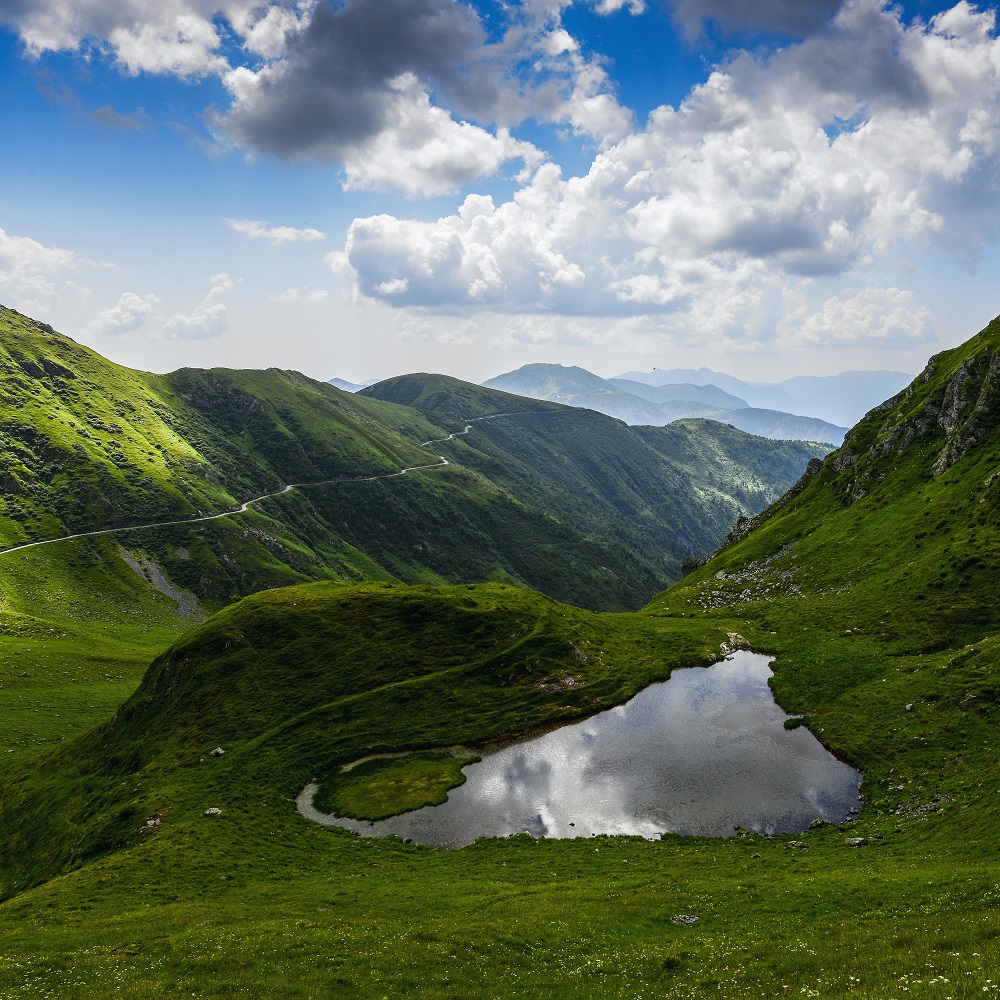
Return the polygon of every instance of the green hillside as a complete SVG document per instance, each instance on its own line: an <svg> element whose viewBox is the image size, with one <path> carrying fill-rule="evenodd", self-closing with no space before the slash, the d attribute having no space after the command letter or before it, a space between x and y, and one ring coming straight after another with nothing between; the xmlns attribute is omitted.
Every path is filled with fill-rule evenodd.
<svg viewBox="0 0 1000 1000"><path fill-rule="evenodd" d="M34 655L22 701L57 747L14 747L0 782L0 923L5 947L0 996L513 996L981 996L995 992L1000 955L995 846L1000 827L997 727L1000 653L996 596L1000 446L1000 319L960 348L935 357L913 385L857 425L845 443L764 513L739 523L728 546L638 613L593 613L502 584L443 587L319 583L247 596L191 630L155 659L135 693L101 724L81 734L55 718L48 684L72 667L38 654L39 631L15 640ZM423 774L446 750L472 754L493 736L523 733L615 703L674 668L708 662L738 633L756 650L775 653L775 695L836 754L864 771L864 808L857 822L778 837L551 840L484 840L458 851L360 837L310 823L296 813L293 800L310 778L325 783L340 763L398 753L399 773ZM152 595L124 624L125 588L112 604L94 603L66 644L88 634L104 636L107 662L170 630ZM719 434L712 443L692 436L676 460L696 467L709 446L737 461L742 440ZM25 581L39 594L46 573L70 571L23 550ZM744 488L752 493L776 456L747 466ZM487 463L497 439L485 435L474 461ZM77 556L74 574L110 572ZM476 449L472 433L439 448Z"/></svg>
<svg viewBox="0 0 1000 1000"><path fill-rule="evenodd" d="M687 483L659 482L672 474L658 455L613 420L594 425L589 416L447 380L381 401L366 394L351 395L291 371L182 370L163 376L127 370L12 310L0 309L0 478L0 546L108 528L191 519L236 509L243 501L304 483L294 492L262 502L237 518L163 527L115 536L180 590L189 591L209 610L263 588L327 578L435 583L496 580L532 586L579 605L597 608L637 608L679 575L684 557L715 548L736 517L764 505L706 507ZM520 426L489 453L440 440L464 426L463 418L495 412L499 400ZM801 444L768 487L776 495L795 479L815 450ZM563 452L594 441L595 455L584 462ZM100 560L120 560L116 544L95 542ZM444 450L453 464L396 476L402 467L437 465ZM553 442L550 427L535 420L544 411L563 429ZM642 519L638 530L622 526L622 512ZM487 441L493 422L476 423L476 437Z"/></svg>
<svg viewBox="0 0 1000 1000"><path fill-rule="evenodd" d="M322 583L267 592L242 600L189 632L153 663L139 687L109 721L49 755L0 791L0 867L5 873L4 895L114 848L145 842L136 820L155 814L186 821L201 814L206 779L224 810L244 812L248 801L281 801L312 776L372 754L471 744L619 703L676 666L713 658L712 629L695 623L668 636L650 619L579 611L527 590L498 585L426 588ZM225 748L225 759L201 769L216 745Z"/></svg>
<svg viewBox="0 0 1000 1000"><path fill-rule="evenodd" d="M762 509L794 483L812 457L827 454L827 446L802 442L777 442L752 437L713 422L692 420L677 428L634 428L603 414L520 397L439 375L410 375L390 379L365 389L361 395L401 403L421 410L431 419L456 418L458 413L476 421L468 434L436 445L449 459L483 475L526 504L558 513L560 519L592 537L614 537L635 553L636 567L648 567L661 578L676 579L682 562L694 551L701 555L717 547L736 518Z"/></svg>

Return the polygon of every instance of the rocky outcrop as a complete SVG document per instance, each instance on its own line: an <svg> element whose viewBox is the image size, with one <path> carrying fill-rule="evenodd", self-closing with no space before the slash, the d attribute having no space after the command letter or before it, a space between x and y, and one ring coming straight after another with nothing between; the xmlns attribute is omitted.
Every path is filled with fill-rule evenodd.
<svg viewBox="0 0 1000 1000"><path fill-rule="evenodd" d="M898 464L899 458L913 447L932 440L936 444L928 473L937 478L971 452L1000 422L1000 352L996 348L996 334L991 325L982 335L989 348L962 361L946 380L939 377L943 354L934 358L912 385L868 413L863 421L848 435L842 448L827 459L828 468L835 474L849 473L842 492L846 501L852 503L864 498L886 474L888 466Z"/></svg>
<svg viewBox="0 0 1000 1000"><path fill-rule="evenodd" d="M938 426L948 434L946 441L935 462L932 470L935 476L940 475L971 451L974 446L981 442L995 425L1000 414L1000 352L989 358L969 358L959 369L948 383L941 409L937 416Z"/></svg>

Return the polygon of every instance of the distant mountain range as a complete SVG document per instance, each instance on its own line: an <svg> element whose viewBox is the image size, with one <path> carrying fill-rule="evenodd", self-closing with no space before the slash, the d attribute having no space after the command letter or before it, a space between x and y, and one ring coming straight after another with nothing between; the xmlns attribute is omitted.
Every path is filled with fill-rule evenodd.
<svg viewBox="0 0 1000 1000"><path fill-rule="evenodd" d="M648 372L630 371L606 380L580 367L555 364L532 364L483 382L483 386L535 398L596 410L629 423L658 426L689 417L715 419L754 434L779 439L815 440L840 444L846 431L874 407L902 390L913 377L899 371L850 371L830 376L797 376L776 383L750 382L704 367L697 369L654 369ZM334 377L328 384L353 393L376 383L372 380L357 383Z"/></svg>
<svg viewBox="0 0 1000 1000"><path fill-rule="evenodd" d="M333 378L328 380L328 384L332 385L337 388L347 392L355 393L368 386L374 384L373 380L360 383L356 383L338 378Z"/></svg>
<svg viewBox="0 0 1000 1000"><path fill-rule="evenodd" d="M664 426L677 420L691 417L712 419L760 436L784 440L806 440L840 444L848 428L813 416L804 416L778 409L750 405L744 395L764 398L764 393L748 383L720 375L727 383L726 389L711 383L690 380L683 382L659 381L659 377L677 373L627 373L631 376L605 380L584 369L553 364L531 364L487 381L484 386L536 399L544 399L572 406L596 410L634 425ZM706 368L698 372L683 372L700 380L710 373ZM746 394L737 395L729 389L747 390ZM884 397L880 395L871 405L881 402Z"/></svg>
<svg viewBox="0 0 1000 1000"><path fill-rule="evenodd" d="M650 372L628 372L608 381L612 383L630 382L629 391L636 392L636 383L653 387L676 389L679 384L692 384L697 387L717 387L740 398L744 406L788 412L813 417L838 425L853 426L872 408L902 390L912 379L911 375L896 371L850 371L830 376L797 376L777 383L747 382L726 374L703 367L699 369L654 369Z"/></svg>

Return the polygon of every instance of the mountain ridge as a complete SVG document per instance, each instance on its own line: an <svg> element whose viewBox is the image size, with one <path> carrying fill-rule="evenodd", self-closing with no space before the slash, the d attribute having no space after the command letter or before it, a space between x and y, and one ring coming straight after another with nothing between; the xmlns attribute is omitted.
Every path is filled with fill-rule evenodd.
<svg viewBox="0 0 1000 1000"><path fill-rule="evenodd" d="M914 376L902 372L887 370L851 370L828 376L794 376L775 383L747 381L703 367L699 369L655 369L651 372L629 372L617 377L656 385L677 380L716 385L746 399L749 405L766 409L798 412L839 425L853 426L869 409L901 390Z"/></svg>
<svg viewBox="0 0 1000 1000"><path fill-rule="evenodd" d="M634 502L645 514L638 529L623 525L611 496L618 477L591 473L585 497L567 479L543 474L569 460L533 439L546 428L523 428L509 447L545 453L533 469L497 444L488 459L466 442L443 444L470 417L496 411L567 414L563 407L488 392L457 380L423 381L415 398L381 401L368 392L350 395L296 372L181 369L163 376L130 371L12 310L0 312L0 471L7 489L0 501L0 542L10 545L110 528L149 526L126 535L168 578L211 608L258 589L331 577L441 583L495 579L531 585L584 605L637 608L679 572L692 546L702 551L715 546L749 499L759 506L776 482L726 499L715 488L704 503L685 470L671 466L633 436L601 426L600 435L618 434L635 459L631 480L665 478L676 485L653 493L676 510ZM781 485L817 450L808 445L785 448ZM207 523L199 518L239 508L247 499L270 496L246 514ZM285 492L288 483L315 484L313 489ZM400 479L396 474L403 468L429 468ZM612 448L604 448L602 463L617 462ZM449 450L450 466L439 466L440 450ZM579 427L598 427L581 413ZM461 459L476 457L476 468L465 468ZM535 485L525 493L524 477Z"/></svg>
<svg viewBox="0 0 1000 1000"><path fill-rule="evenodd" d="M840 443L847 429L813 417L805 417L777 410L748 406L745 399L730 394L716 386L696 386L686 383L647 387L623 378L604 380L581 368L535 363L485 381L484 386L518 394L528 398L541 398L581 408L593 409L635 425L665 425L677 419L701 417L728 423L746 432L777 439L813 440ZM736 403L735 408L721 403Z"/></svg>

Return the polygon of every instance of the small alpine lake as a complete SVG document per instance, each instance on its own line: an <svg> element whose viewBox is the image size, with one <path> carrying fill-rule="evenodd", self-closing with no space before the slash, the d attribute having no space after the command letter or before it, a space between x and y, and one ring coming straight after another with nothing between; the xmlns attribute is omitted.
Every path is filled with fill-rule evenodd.
<svg viewBox="0 0 1000 1000"><path fill-rule="evenodd" d="M860 810L860 773L832 756L805 727L785 729L786 713L774 702L768 683L771 657L739 650L711 667L675 670L666 682L653 684L622 705L519 743L483 753L482 759L465 767L466 783L449 790L447 802L375 821L353 820L321 812L312 804L319 786L309 783L296 800L299 812L313 820L371 836L395 835L429 845L461 847L480 837L502 837L525 831L535 837L570 838L606 834L654 837L665 832L722 837L732 835L737 826L768 834L804 831L814 819L840 824Z"/></svg>

